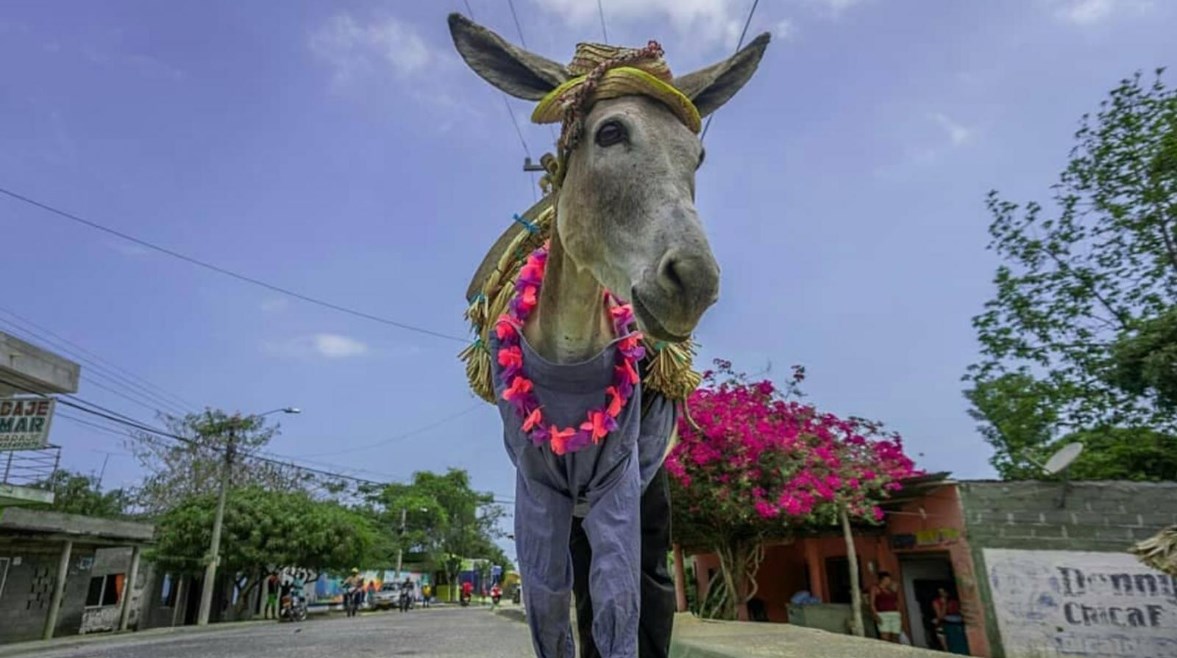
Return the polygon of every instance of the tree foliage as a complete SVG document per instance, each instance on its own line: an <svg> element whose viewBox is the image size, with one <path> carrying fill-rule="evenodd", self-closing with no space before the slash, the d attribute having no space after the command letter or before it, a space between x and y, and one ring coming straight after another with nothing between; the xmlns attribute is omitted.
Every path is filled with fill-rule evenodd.
<svg viewBox="0 0 1177 658"><path fill-rule="evenodd" d="M278 425L266 425L264 418L232 416L222 411L210 409L198 414L189 414L183 417L165 416L163 421L170 432L188 440L183 442L144 433L135 434L127 443L147 475L133 493L135 504L149 517L167 512L178 500L217 493L225 453L231 436L235 444L236 462L243 466L232 469L231 487L257 486L276 491L294 491L308 489L315 479L303 470L257 458L258 454L279 432Z"/></svg>
<svg viewBox="0 0 1177 658"><path fill-rule="evenodd" d="M878 505L900 486L899 482L915 473L913 462L903 453L900 436L884 432L881 424L857 418L843 419L793 399L804 372L795 369L794 379L783 393L768 381L752 382L732 372L730 363L718 360L719 372L706 372L704 385L690 397L690 417L680 420L679 440L665 463L671 475L675 541L692 549L714 550L720 557L727 595L720 613L724 617L747 614L744 605L758 588L754 576L761 560L763 539L787 536L801 528L834 526L843 514L862 522L877 523L884 517Z"/></svg>
<svg viewBox="0 0 1177 658"><path fill-rule="evenodd" d="M232 574L247 594L270 569L288 567L307 569L315 573L338 572L371 564L379 559L373 554L378 541L378 531L366 516L332 501L316 500L304 491L273 491L254 485L233 490L227 499L220 548L222 574ZM217 495L202 494L180 499L157 520L157 542L149 556L166 571L196 574L205 567L217 503Z"/></svg>
<svg viewBox="0 0 1177 658"><path fill-rule="evenodd" d="M461 566L458 558L484 558L509 569L511 565L494 540L503 537L499 525L504 513L503 508L494 503L493 494L475 491L472 487L468 473L462 469L451 468L444 475L426 471L416 472L409 483L393 483L369 494L371 507L380 524L393 529L397 534L391 549L401 548L407 553L418 553L434 566L447 572L452 582ZM405 510L405 533L399 535L401 511Z"/></svg>
<svg viewBox="0 0 1177 658"><path fill-rule="evenodd" d="M970 368L967 377L977 384L1010 372L1039 373L1061 424L1072 430L1101 426L1148 426L1171 433L1176 429L1172 412L1141 386L1125 388L1110 375L1110 347L1125 335L1134 335L1146 322L1162 316L1177 305L1177 93L1165 87L1159 70L1153 83L1145 84L1140 74L1122 81L1093 117L1084 114L1068 164L1054 190L1052 210L1034 202L1021 206L990 193L987 205L993 216L990 247L1002 260L995 277L996 295L973 321L982 347L982 360Z"/></svg>
<svg viewBox="0 0 1177 658"><path fill-rule="evenodd" d="M1043 476L1041 470L1035 463L1045 459L1054 436L1058 420L1049 385L1025 373L1014 372L1003 374L992 379L979 381L964 394L972 405L968 412L978 422L978 429L982 436L995 450L990 462L1003 480L1032 479Z"/></svg>
<svg viewBox="0 0 1177 658"><path fill-rule="evenodd" d="M128 494L120 488L103 492L96 478L59 468L47 481L41 483L38 487L54 492L54 501L50 508L57 512L103 518L117 519L126 517L129 511L130 503Z"/></svg>

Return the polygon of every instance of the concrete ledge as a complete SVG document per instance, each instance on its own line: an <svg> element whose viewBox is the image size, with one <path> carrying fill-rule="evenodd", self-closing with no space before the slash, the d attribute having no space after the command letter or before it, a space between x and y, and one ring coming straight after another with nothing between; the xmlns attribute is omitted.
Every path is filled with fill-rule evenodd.
<svg viewBox="0 0 1177 658"><path fill-rule="evenodd" d="M928 650L785 624L711 621L699 619L687 613L676 615L670 656L674 658L753 658L762 657L785 658L810 658L814 656L826 656L844 658L931 658L945 654Z"/></svg>
<svg viewBox="0 0 1177 658"><path fill-rule="evenodd" d="M7 484L0 484L0 508L18 505L52 505L55 499L54 493L43 489Z"/></svg>

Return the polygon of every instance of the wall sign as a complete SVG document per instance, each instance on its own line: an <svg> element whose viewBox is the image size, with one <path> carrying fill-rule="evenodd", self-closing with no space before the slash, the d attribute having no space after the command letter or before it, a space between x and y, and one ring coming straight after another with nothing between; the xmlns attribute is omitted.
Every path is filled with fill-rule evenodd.
<svg viewBox="0 0 1177 658"><path fill-rule="evenodd" d="M1143 566L1131 554L1067 551L1030 551L985 548L983 554L1002 643L1009 658L1066 656L1156 658L1177 658L1177 579Z"/></svg>

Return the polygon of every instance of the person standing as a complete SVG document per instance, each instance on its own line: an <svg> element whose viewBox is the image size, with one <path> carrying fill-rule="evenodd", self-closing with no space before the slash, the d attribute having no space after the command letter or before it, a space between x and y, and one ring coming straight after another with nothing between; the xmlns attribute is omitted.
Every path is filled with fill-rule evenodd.
<svg viewBox="0 0 1177 658"><path fill-rule="evenodd" d="M881 571L878 574L878 583L872 588L870 598L871 608L881 640L898 643L902 628L902 618L898 605L898 595L896 586L889 572Z"/></svg>
<svg viewBox="0 0 1177 658"><path fill-rule="evenodd" d="M432 589L430 583L424 583L421 588L422 600L422 605L426 608L430 607L430 602L432 593Z"/></svg>
<svg viewBox="0 0 1177 658"><path fill-rule="evenodd" d="M959 601L948 592L945 588L941 587L938 591L938 596L933 602L933 608L935 615L935 622L936 634L942 649L947 652L964 655L968 655L967 641L964 629L963 618L961 614Z"/></svg>
<svg viewBox="0 0 1177 658"><path fill-rule="evenodd" d="M280 582L277 572L271 572L266 579L265 583L266 589L266 596L263 614L263 619L277 619Z"/></svg>

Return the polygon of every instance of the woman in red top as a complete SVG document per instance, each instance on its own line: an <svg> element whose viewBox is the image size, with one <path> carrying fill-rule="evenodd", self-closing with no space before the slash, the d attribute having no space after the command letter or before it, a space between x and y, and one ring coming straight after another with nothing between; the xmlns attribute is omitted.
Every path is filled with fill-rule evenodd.
<svg viewBox="0 0 1177 658"><path fill-rule="evenodd" d="M898 606L898 596L897 589L889 573L881 570L878 574L879 582L872 588L870 599L871 607L881 640L898 643L900 634L902 630L902 618Z"/></svg>

